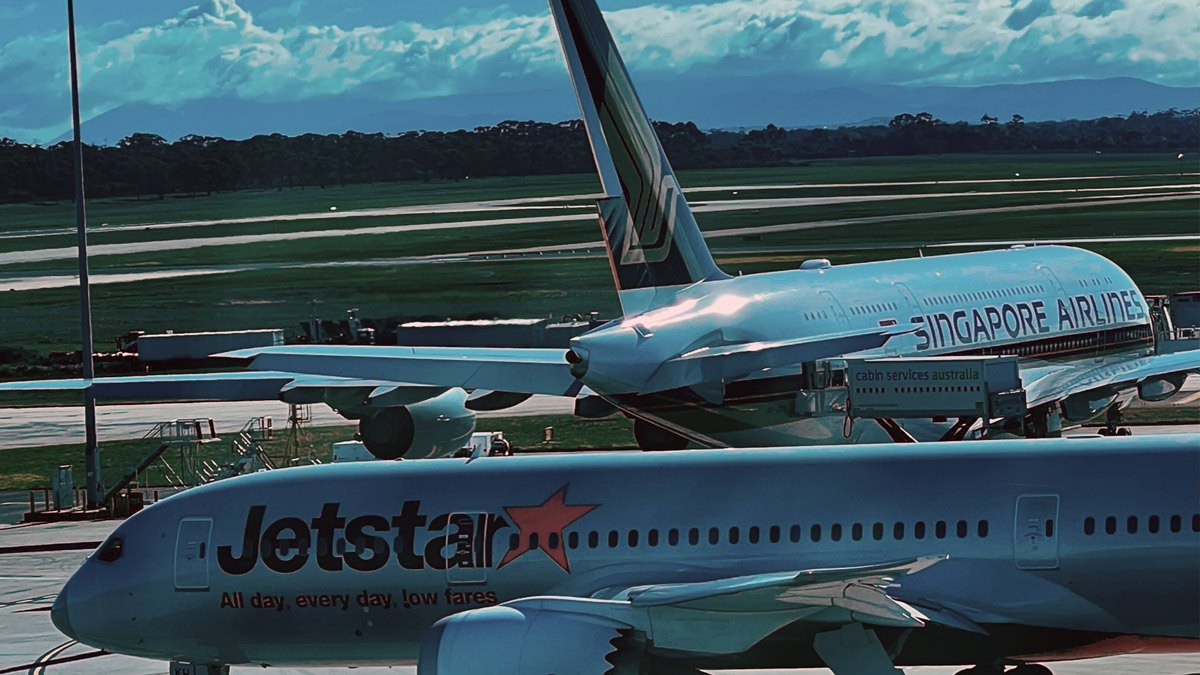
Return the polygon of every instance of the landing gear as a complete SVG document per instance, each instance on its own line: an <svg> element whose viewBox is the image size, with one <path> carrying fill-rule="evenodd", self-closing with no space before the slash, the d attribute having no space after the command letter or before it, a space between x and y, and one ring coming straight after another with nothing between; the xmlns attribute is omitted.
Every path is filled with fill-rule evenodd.
<svg viewBox="0 0 1200 675"><path fill-rule="evenodd" d="M1120 426L1123 422L1123 414L1120 408L1113 404L1108 410L1106 414L1106 426L1102 428L1098 431L1099 435L1106 436L1130 436L1131 432L1130 428L1125 426Z"/></svg>

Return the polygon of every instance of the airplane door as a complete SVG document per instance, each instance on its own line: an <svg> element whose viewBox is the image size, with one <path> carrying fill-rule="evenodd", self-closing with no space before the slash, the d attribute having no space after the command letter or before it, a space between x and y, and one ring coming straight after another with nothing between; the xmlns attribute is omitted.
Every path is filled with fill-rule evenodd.
<svg viewBox="0 0 1200 675"><path fill-rule="evenodd" d="M177 537L174 572L175 586L176 590L209 590L208 561L210 556L209 545L212 523L211 518L185 518L180 521Z"/></svg>
<svg viewBox="0 0 1200 675"><path fill-rule="evenodd" d="M486 583L489 559L487 526L489 522L488 514L477 512L461 512L448 515L443 553L447 559L447 581L451 584L477 584Z"/></svg>
<svg viewBox="0 0 1200 675"><path fill-rule="evenodd" d="M1014 539L1015 557L1016 566L1021 569L1057 569L1059 564L1058 559L1058 511L1059 497L1055 495L1022 495L1017 498Z"/></svg>

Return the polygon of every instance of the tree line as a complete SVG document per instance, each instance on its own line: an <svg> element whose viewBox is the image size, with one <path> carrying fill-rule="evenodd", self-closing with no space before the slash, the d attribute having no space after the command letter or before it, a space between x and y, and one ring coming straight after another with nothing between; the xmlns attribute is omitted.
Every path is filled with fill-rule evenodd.
<svg viewBox="0 0 1200 675"><path fill-rule="evenodd" d="M582 124L575 120L556 123L513 121L453 132L411 131L395 135L349 131L339 135L261 135L239 141L190 134L172 143L155 134L135 133L110 146L84 145L85 179L89 197L162 197L168 194L209 194L218 191L320 187L358 183L460 179L467 177L581 173L595 170ZM701 131L693 122L653 124L675 169L693 169L781 165L819 158L986 152L1195 152L1200 145L1200 111L1172 110L1095 119L1027 123L1017 114L1005 122L985 114L977 124L943 122L926 113L896 115L887 125L786 129L770 125L762 129ZM73 156L70 142L43 147L0 138L0 202L61 201L73 197Z"/></svg>

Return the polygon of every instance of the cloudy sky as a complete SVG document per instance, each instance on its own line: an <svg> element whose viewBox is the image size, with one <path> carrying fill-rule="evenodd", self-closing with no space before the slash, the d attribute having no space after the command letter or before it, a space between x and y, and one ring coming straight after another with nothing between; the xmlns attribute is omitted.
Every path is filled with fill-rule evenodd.
<svg viewBox="0 0 1200 675"><path fill-rule="evenodd" d="M981 85L1127 76L1167 85L1196 87L1200 75L1200 16L1194 0L738 0L688 1L600 0L633 73L712 81L748 75L781 75L793 82L840 84ZM506 4L471 0L76 0L85 119L133 102L169 105L200 99L237 99L272 102L339 96L394 100L568 85L554 32L543 0L514 0ZM69 128L65 1L0 0L0 136L43 142Z"/></svg>

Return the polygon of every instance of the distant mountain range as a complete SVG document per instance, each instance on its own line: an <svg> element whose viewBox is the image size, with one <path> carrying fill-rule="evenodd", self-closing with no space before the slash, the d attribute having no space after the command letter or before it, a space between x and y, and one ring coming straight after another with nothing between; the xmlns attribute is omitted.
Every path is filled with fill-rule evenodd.
<svg viewBox="0 0 1200 675"><path fill-rule="evenodd" d="M894 85L811 88L772 75L728 81L639 78L640 91L650 116L666 121L693 121L702 128L762 127L769 123L784 127L840 126L887 123L895 114L927 112L946 122L965 120L976 124L984 113L1005 120L1018 113L1028 121L1084 119L1127 114L1135 110L1195 109L1200 106L1200 87L1169 87L1131 78L970 87L907 87ZM256 102L233 99L202 99L175 106L133 104L112 110L83 124L84 142L110 145L135 132L155 133L171 141L190 133L238 140L259 134L341 133L350 130L391 134L418 129L444 131L490 125L509 119L554 122L578 117L578 110L569 88L449 96L400 102L341 97L289 102Z"/></svg>

